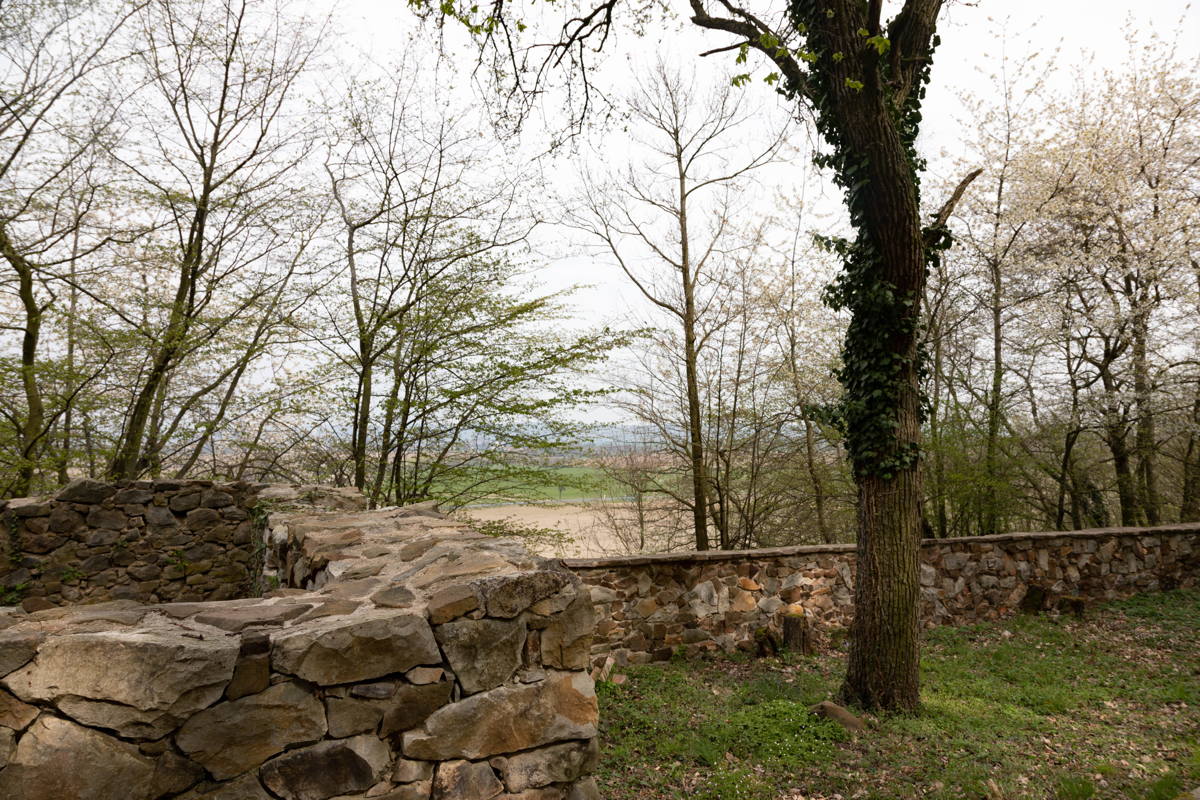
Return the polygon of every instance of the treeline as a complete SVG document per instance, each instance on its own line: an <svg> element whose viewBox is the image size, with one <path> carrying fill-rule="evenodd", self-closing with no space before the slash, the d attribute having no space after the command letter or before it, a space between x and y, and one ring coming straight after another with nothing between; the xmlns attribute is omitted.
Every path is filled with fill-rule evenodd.
<svg viewBox="0 0 1200 800"><path fill-rule="evenodd" d="M926 535L938 537L1200 520L1200 87L1196 64L1161 40L1131 41L1128 58L1119 69L1082 71L1072 92L1055 93L1042 82L1057 66L1041 58L1006 67L994 93L965 104L975 129L965 150L933 163L946 180L928 195L940 203L966 174L982 167L949 223L956 243L935 268L925 310L924 511ZM662 76L629 105L653 144L645 163L610 180L608 194L593 191L585 228L649 300L658 333L627 378L627 408L644 433L608 462L608 471L627 486L633 507L608 514L607 523L629 548L744 547L853 539L856 496L841 445L834 373L844 323L817 302L832 272L796 225L802 209L751 222L735 208L738 198L764 191L754 176L782 167L779 151L715 160L740 135L743 118L726 91L708 99L690 94L686 80Z"/></svg>
<svg viewBox="0 0 1200 800"><path fill-rule="evenodd" d="M535 194L523 167L509 159L484 118L428 101L451 73L422 74L418 58L381 69L336 61L329 25L258 0L41 0L6 4L0 28L0 302L5 321L0 361L0 496L35 494L82 474L123 480L147 475L317 481L360 486L379 504L440 496L452 504L535 479L535 462L514 463L507 455L573 444L580 430L567 412L593 395L576 379L622 340L608 332L563 329L564 300L529 285L526 241L537 220L526 200Z"/></svg>
<svg viewBox="0 0 1200 800"><path fill-rule="evenodd" d="M560 208L525 157L477 110L433 98L453 80L446 64L422 72L419 57L381 69L336 61L329 27L257 0L56 0L7 4L0 25L0 302L0 496L34 495L75 477L183 476L359 485L379 504L438 498L450 505L546 483L538 456L585 445L588 403L605 402L638 434L601 461L628 501L608 508L608 524L631 549L755 547L853 538L857 496L842 447L837 372L846 320L821 302L838 262L812 236L838 229L784 185L807 168L801 127L763 109L748 88L707 88L664 67L645 73L619 113L632 141L619 148L609 128L601 157L578 161L578 191ZM1155 40L1134 45L1120 69L1083 72L1073 92L1054 92L1039 81L1056 67L1043 59L1007 66L994 92L965 106L976 130L960 154L934 159L925 194L938 203L972 170L983 168L949 220L956 243L932 273L925 312L924 516L930 536L1200 520L1200 87L1196 63ZM619 332L569 329L570 297L540 292L527 275L543 263L528 246L534 229L548 218L646 309ZM605 383L583 380L615 352Z"/></svg>

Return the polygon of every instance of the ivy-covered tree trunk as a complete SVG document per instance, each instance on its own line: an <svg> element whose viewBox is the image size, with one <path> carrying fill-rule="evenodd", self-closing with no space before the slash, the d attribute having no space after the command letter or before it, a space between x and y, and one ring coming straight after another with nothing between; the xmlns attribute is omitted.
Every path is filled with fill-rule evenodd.
<svg viewBox="0 0 1200 800"><path fill-rule="evenodd" d="M919 705L919 551L922 527L920 315L928 265L944 242L943 218L927 230L920 216L919 177L921 166L914 149L939 2L909 2L885 30L880 26L880 2L793 0L793 23L806 37L809 68L804 90L816 113L818 127L832 150L820 160L834 169L837 182L843 187L856 238L829 242L843 258L845 270L827 294L830 305L851 311L840 376L844 389L841 417L859 491L856 604L843 700L863 708L914 709Z"/></svg>

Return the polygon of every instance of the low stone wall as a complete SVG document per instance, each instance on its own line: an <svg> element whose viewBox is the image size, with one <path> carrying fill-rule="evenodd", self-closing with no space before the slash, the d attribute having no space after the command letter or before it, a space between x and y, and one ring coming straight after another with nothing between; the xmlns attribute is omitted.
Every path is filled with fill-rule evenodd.
<svg viewBox="0 0 1200 800"><path fill-rule="evenodd" d="M847 626L853 614L855 555L853 544L744 551L652 555L591 559L570 559L564 562L590 586L597 618L593 658L598 663L612 656L619 663L667 659L679 647L690 656L714 650L754 649L754 632L765 627L778 628L784 613L803 613L816 630ZM1067 594L1090 600L1114 599L1142 592L1197 585L1200 580L1200 524L1165 527L1087 530L1074 532L1030 533L923 541L921 552L922 617L926 625L969 623L1003 617L1034 598L1043 606Z"/></svg>
<svg viewBox="0 0 1200 800"><path fill-rule="evenodd" d="M597 707L593 684L586 670L593 622L588 589L559 563L529 556L518 542L479 535L427 507L366 512L273 514L270 521L271 564L284 587L263 598L144 606L129 600L28 612L13 608L0 610L0 797L10 800L155 800L169 798L220 800L432 800L598 800L595 782L587 777L596 759Z"/></svg>
<svg viewBox="0 0 1200 800"><path fill-rule="evenodd" d="M220 600L249 595L264 552L259 531L267 510L277 504L302 505L318 502L340 508L364 508L363 496L325 487L284 486L163 480L107 483L81 478L51 497L0 500L4 536L0 540L0 603L24 601L29 609L128 598L144 602Z"/></svg>

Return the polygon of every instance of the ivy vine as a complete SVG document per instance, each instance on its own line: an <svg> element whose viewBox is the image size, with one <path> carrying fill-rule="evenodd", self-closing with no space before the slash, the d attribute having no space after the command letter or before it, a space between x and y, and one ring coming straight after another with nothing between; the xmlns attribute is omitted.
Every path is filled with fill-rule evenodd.
<svg viewBox="0 0 1200 800"><path fill-rule="evenodd" d="M896 434L905 374L915 369L923 384L926 358L921 346L912 357L895 351L894 341L919 334L921 298L917 292L903 293L883 277L882 260L864 216L867 193L874 190L868 180L870 163L867 154L852 149L833 111L834 91L838 84L855 92L863 91L865 76L845 76L847 58L820 33L832 12L822 0L792 0L789 11L793 25L803 38L808 69L803 93L813 108L817 129L831 149L813 157L817 166L832 169L835 183L843 189L855 238L818 237L818 244L841 258L842 271L823 293L823 302L832 309L852 312L842 351L842 366L835 372L845 392L839 402L819 414L842 432L856 475L889 478L918 462L919 443L902 441ZM881 58L891 46L886 37L859 30L865 56L851 60L879 70L878 90L885 93L885 103L905 149L908 177L919 198L920 175L925 165L914 149L937 36L919 72L916 85L901 104L891 102L887 59ZM926 276L950 243L949 232L943 227L923 229ZM800 86L786 86L783 91L794 100L800 95ZM927 405L922 392L921 413L923 421Z"/></svg>

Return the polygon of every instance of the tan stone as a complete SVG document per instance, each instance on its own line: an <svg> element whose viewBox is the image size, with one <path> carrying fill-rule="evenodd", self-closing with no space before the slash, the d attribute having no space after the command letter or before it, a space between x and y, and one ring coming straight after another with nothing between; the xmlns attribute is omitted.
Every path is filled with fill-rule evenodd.
<svg viewBox="0 0 1200 800"><path fill-rule="evenodd" d="M0 797L16 800L111 800L152 800L157 796L154 785L155 761L139 753L136 746L96 731L46 714L37 720L22 737L7 766L0 774Z"/></svg>
<svg viewBox="0 0 1200 800"><path fill-rule="evenodd" d="M763 587L756 581L748 577L743 576L738 579L738 586L745 591L761 591Z"/></svg>
<svg viewBox="0 0 1200 800"><path fill-rule="evenodd" d="M443 669L438 667L416 667L406 673L405 677L411 683L420 685L441 681L445 673Z"/></svg>
<svg viewBox="0 0 1200 800"><path fill-rule="evenodd" d="M7 692L0 690L0 728L8 728L19 732L25 729L38 716L38 709L31 705L24 703Z"/></svg>
<svg viewBox="0 0 1200 800"><path fill-rule="evenodd" d="M560 614L554 617L548 626L541 632L540 657L544 666L565 669L586 669L591 643L591 633L594 627L594 608L587 593L581 592L573 604Z"/></svg>
<svg viewBox="0 0 1200 800"><path fill-rule="evenodd" d="M504 787L496 777L491 767L485 762L472 762L458 760L444 762L438 765L433 787L433 800L489 800L504 792Z"/></svg>
<svg viewBox="0 0 1200 800"><path fill-rule="evenodd" d="M257 766L286 748L319 740L327 730L324 708L320 701L295 683L288 682L274 685L262 693L236 700L220 703L191 717L176 736L176 742L185 753L204 766L219 780L233 777Z"/></svg>
<svg viewBox="0 0 1200 800"><path fill-rule="evenodd" d="M432 595L427 602L427 610L431 622L435 624L442 624L461 616L480 607L479 599L475 591L469 586L461 584L445 588Z"/></svg>
<svg viewBox="0 0 1200 800"><path fill-rule="evenodd" d="M440 663L441 655L429 625L424 618L410 613L386 610L372 610L345 617L326 618L276 634L272 640L272 665L274 669L324 686L364 681L407 670L415 666Z"/></svg>
<svg viewBox="0 0 1200 800"><path fill-rule="evenodd" d="M461 758L476 759L528 749L563 740L593 738L596 734L598 711L593 682L584 672L551 672L544 681L528 685L504 686L469 697L441 709L428 718L422 727L405 735L403 741L404 754L413 758L436 760Z"/></svg>
<svg viewBox="0 0 1200 800"><path fill-rule="evenodd" d="M192 638L165 624L149 628L60 635L50 638L40 647L37 660L4 678L3 684L24 701L54 702L61 711L86 725L111 729L128 738L158 738L171 730L185 718L219 699L232 675L238 651L238 642L224 637Z"/></svg>
<svg viewBox="0 0 1200 800"><path fill-rule="evenodd" d="M398 758L394 764L391 779L397 783L408 783L431 780L433 776L434 766L432 762Z"/></svg>

